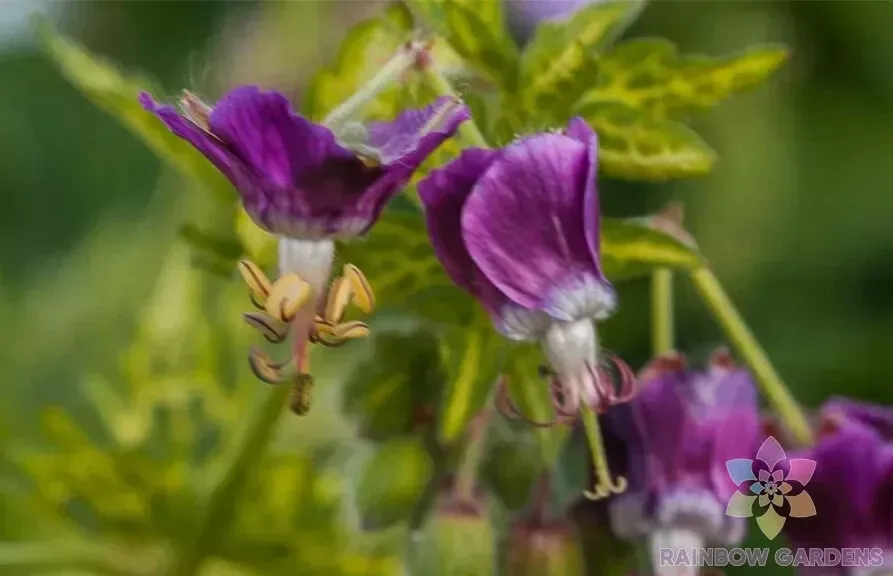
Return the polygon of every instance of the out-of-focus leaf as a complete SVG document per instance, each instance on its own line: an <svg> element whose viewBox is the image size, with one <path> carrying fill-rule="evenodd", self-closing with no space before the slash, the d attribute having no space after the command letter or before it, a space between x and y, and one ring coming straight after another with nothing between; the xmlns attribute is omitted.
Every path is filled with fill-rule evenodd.
<svg viewBox="0 0 893 576"><path fill-rule="evenodd" d="M192 177L200 181L223 201L232 201L237 198L233 187L219 171L187 142L176 136L153 114L145 110L137 99L142 91L160 93L150 80L142 76L125 74L114 65L90 53L74 42L56 33L46 21L36 18L34 27L45 51L55 62L66 79L101 109L114 117L143 140L157 155Z"/></svg>
<svg viewBox="0 0 893 576"><path fill-rule="evenodd" d="M511 90L516 86L518 78L519 55L517 47L510 38L504 25L501 3L494 1L448 0L413 0L410 4L434 29L445 37L453 49L486 78L504 89Z"/></svg>
<svg viewBox="0 0 893 576"><path fill-rule="evenodd" d="M425 490L434 471L434 464L420 437L405 437L392 440L377 446L374 453L366 463L360 476L356 490L356 504L360 514L362 525L367 529L378 529L385 528L409 517Z"/></svg>
<svg viewBox="0 0 893 576"><path fill-rule="evenodd" d="M508 381L510 397L521 414L528 419L539 422L549 422L555 418L548 377L543 377L540 372L540 367L549 365L540 346L535 344L514 346L508 357L505 372ZM570 427L562 425L549 428L537 428L534 432L539 448L542 467L551 468L558 457L569 433Z"/></svg>
<svg viewBox="0 0 893 576"><path fill-rule="evenodd" d="M456 440L465 430L469 422L484 406L503 366L506 342L494 329L486 313L477 306L472 322L464 326L451 326L446 329L441 341L441 355L446 371L446 386L440 406L438 422L438 436L441 441L448 444Z"/></svg>
<svg viewBox="0 0 893 576"><path fill-rule="evenodd" d="M700 176L709 173L717 159L716 153L691 129L679 122L645 116L633 109L617 104L600 106L591 110L584 116L599 136L599 162L601 170L609 176L638 180L662 181L674 178Z"/></svg>
<svg viewBox="0 0 893 576"><path fill-rule="evenodd" d="M257 226L245 210L240 208L236 221L236 233L243 247L245 252L252 261L263 269L271 270L276 266L278 254L277 252L278 242L276 237Z"/></svg>
<svg viewBox="0 0 893 576"><path fill-rule="evenodd" d="M582 96L576 107L578 112L585 115L592 107L608 103L620 104L657 118L673 118L694 109L704 109L714 106L732 94L761 84L788 59L789 53L786 48L775 45L755 46L735 55L715 58L700 55L680 56L672 42L661 39L635 39L618 45L600 60L598 80L594 87Z"/></svg>
<svg viewBox="0 0 893 576"><path fill-rule="evenodd" d="M335 64L319 73L311 84L304 102L304 111L310 118L320 121L333 109L352 95L382 67L397 52L398 48L411 38L412 16L403 4L394 4L381 15L356 25L343 41ZM396 114L400 99L400 87L396 85L381 94L361 111L362 115L371 119L392 119Z"/></svg>
<svg viewBox="0 0 893 576"><path fill-rule="evenodd" d="M604 218L601 223L601 251L603 271L610 280L617 281L647 274L655 267L666 267L687 270L698 268L704 264L702 256L695 250L665 233L649 227L647 222L637 219L614 219Z"/></svg>
<svg viewBox="0 0 893 576"><path fill-rule="evenodd" d="M527 504L532 486L543 469L542 464L542 459L538 450L513 434L511 440L498 442L489 450L481 472L482 478L505 507L511 510L518 510Z"/></svg>
<svg viewBox="0 0 893 576"><path fill-rule="evenodd" d="M342 393L345 412L359 418L359 434L373 440L382 440L412 432L421 417L429 413L433 416L436 402L442 391L444 378L440 361L437 341L431 333L419 330L405 333L384 333L375 336L373 351L369 360L358 365L348 379Z"/></svg>
<svg viewBox="0 0 893 576"><path fill-rule="evenodd" d="M567 109L596 81L598 70L598 55L617 38L635 19L646 4L646 0L623 0L619 1L596 2L561 20L541 23L532 42L526 48L522 58L522 84L524 93L523 102L528 109L536 109L538 114L546 114L561 121L565 120Z"/></svg>
<svg viewBox="0 0 893 576"><path fill-rule="evenodd" d="M472 309L471 299L451 282L434 255L421 214L388 211L376 224L366 238L343 243L339 247L339 254L342 260L356 265L364 273L376 295L380 309L393 307L411 311L433 320L463 323L469 319Z"/></svg>

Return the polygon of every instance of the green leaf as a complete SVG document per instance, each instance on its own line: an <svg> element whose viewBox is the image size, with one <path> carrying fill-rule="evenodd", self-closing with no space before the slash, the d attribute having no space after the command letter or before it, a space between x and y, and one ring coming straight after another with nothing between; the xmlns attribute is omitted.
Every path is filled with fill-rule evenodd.
<svg viewBox="0 0 893 576"><path fill-rule="evenodd" d="M527 505L532 486L543 470L542 459L538 450L530 445L530 436L513 433L511 439L497 443L489 450L481 471L482 478L505 507L511 510L520 509Z"/></svg>
<svg viewBox="0 0 893 576"><path fill-rule="evenodd" d="M446 370L446 386L440 407L439 424L439 439L448 445L463 434L469 422L483 408L500 373L504 359L505 340L493 329L488 315L479 307L475 307L472 322L464 326L452 326L447 328L441 339L441 357Z"/></svg>
<svg viewBox="0 0 893 576"><path fill-rule="evenodd" d="M366 463L360 475L356 493L356 504L360 514L363 527L367 529L380 529L388 527L409 517L431 478L434 470L434 464L420 437L406 437L389 441L376 447L375 452Z"/></svg>
<svg viewBox="0 0 893 576"><path fill-rule="evenodd" d="M739 54L716 58L700 55L680 56L672 43L662 39L637 39L620 44L600 60L598 81L595 86L582 97L576 107L583 115L591 107L607 103L618 104L644 112L656 118L675 118L694 109L706 109L716 105L732 94L761 84L789 58L787 48L775 45L763 45L750 48Z"/></svg>
<svg viewBox="0 0 893 576"><path fill-rule="evenodd" d="M457 324L466 323L472 315L473 303L470 297L453 285L434 255L421 214L389 211L379 220L366 238L343 243L339 248L341 260L354 264L362 270L374 290L380 309L393 308L413 311L429 319Z"/></svg>
<svg viewBox="0 0 893 576"><path fill-rule="evenodd" d="M35 31L44 49L70 83L101 109L115 118L145 142L157 155L188 175L200 181L223 201L233 201L236 197L234 189L226 179L207 159L184 140L173 134L155 115L144 109L138 100L139 94L144 91L156 94L162 93L151 81L142 76L124 73L114 65L90 53L74 42L56 33L48 23L39 19L35 21Z"/></svg>
<svg viewBox="0 0 893 576"><path fill-rule="evenodd" d="M617 281L648 274L654 267L666 267L691 271L705 264L702 256L695 250L665 233L650 227L646 221L635 219L606 219L601 221L601 254L603 271L610 280Z"/></svg>
<svg viewBox="0 0 893 576"><path fill-rule="evenodd" d="M359 432L364 437L373 440L381 440L412 432L418 422L418 417L429 409L434 414L436 401L444 386L437 341L431 333L419 330L409 332L376 334L371 358L357 366L347 380L342 394L345 412L359 417Z"/></svg>
<svg viewBox="0 0 893 576"><path fill-rule="evenodd" d="M710 172L717 159L716 153L691 129L680 123L670 120L647 117L635 110L618 104L590 108L584 116L599 136L599 157L600 169L611 177L651 181L662 181L670 179L704 175Z"/></svg>
<svg viewBox="0 0 893 576"><path fill-rule="evenodd" d="M549 365L539 344L516 345L509 354L505 371L508 381L510 396L516 408L525 418L538 422L549 422L555 419L548 379L540 374L540 367ZM560 454L570 432L570 428L563 425L546 428L537 428L534 432L537 442L542 465L547 468L551 468Z"/></svg>
<svg viewBox="0 0 893 576"><path fill-rule="evenodd" d="M567 109L595 82L598 71L598 54L609 45L634 21L646 4L646 0L597 2L580 10L567 19L541 23L534 38L525 50L522 59L523 102L526 107L537 109L540 114L547 113L561 121L566 120Z"/></svg>
<svg viewBox="0 0 893 576"><path fill-rule="evenodd" d="M519 55L517 47L508 35L504 25L500 2L492 1L452 0L415 0L410 3L436 31L443 35L452 48L487 79L504 89L511 90L515 88L518 78Z"/></svg>
<svg viewBox="0 0 893 576"><path fill-rule="evenodd" d="M304 101L304 111L311 118L318 121L323 119L327 113L351 96L380 69L411 36L412 16L402 4L394 4L380 16L360 23L352 29L342 43L335 64L319 72L310 86ZM396 84L392 89L388 89L363 109L364 115L371 119L391 119L397 114L401 89Z"/></svg>

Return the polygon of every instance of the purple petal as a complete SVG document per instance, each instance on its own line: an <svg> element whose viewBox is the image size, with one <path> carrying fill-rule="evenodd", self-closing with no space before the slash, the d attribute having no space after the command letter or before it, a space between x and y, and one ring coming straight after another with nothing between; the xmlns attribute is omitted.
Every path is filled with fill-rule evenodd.
<svg viewBox="0 0 893 576"><path fill-rule="evenodd" d="M587 148L589 158L588 169L586 179L586 189L583 213L585 234L592 258L601 276L600 259L600 209L597 185L598 153L598 139L596 134L582 118L577 117L571 120L566 131L566 135L584 144Z"/></svg>
<svg viewBox="0 0 893 576"><path fill-rule="evenodd" d="M292 188L302 180L305 173L317 170L325 163L333 160L347 162L355 159L355 154L339 145L333 133L326 127L315 124L293 112L291 105L285 96L276 92L263 92L256 86L239 87L225 95L214 107L209 120L210 130L258 174L274 185L284 189Z"/></svg>
<svg viewBox="0 0 893 576"><path fill-rule="evenodd" d="M822 412L825 414L842 413L845 417L857 420L873 428L886 439L893 440L893 408L860 402L845 398L833 398L823 405Z"/></svg>
<svg viewBox="0 0 893 576"><path fill-rule="evenodd" d="M472 148L464 150L459 157L443 168L433 171L418 184L418 191L425 208L425 217L434 252L446 272L456 284L480 300L493 314L501 307L505 299L475 264L467 250L461 235L460 223L463 208L476 182L498 155L496 151Z"/></svg>
<svg viewBox="0 0 893 576"><path fill-rule="evenodd" d="M588 148L571 138L554 134L540 134L507 147L481 178L470 194L462 218L462 233L472 258L498 289L518 305L530 309L542 309L560 320L572 320L577 317L568 309L547 306L553 301L562 301L562 289L599 284L600 272L590 254L580 213L585 204L589 157Z"/></svg>
<svg viewBox="0 0 893 576"><path fill-rule="evenodd" d="M223 143L214 136L183 116L171 105L159 105L150 94L144 92L139 95L139 101L145 109L153 113L166 124L173 133L188 142L206 157L219 170L237 186L244 171L242 164Z"/></svg>
<svg viewBox="0 0 893 576"><path fill-rule="evenodd" d="M666 370L657 373L653 378L643 384L639 394L632 404L637 423L641 431L641 439L645 453L651 460L649 474L655 487L674 482L678 474L683 446L684 437L691 422L679 391L685 372Z"/></svg>
<svg viewBox="0 0 893 576"><path fill-rule="evenodd" d="M396 119L390 122L381 122L371 123L367 128L369 140L368 145L377 150L382 158L382 162L387 165L394 164L415 153L424 137L436 133L438 138L432 139L435 148L444 140L454 134L460 124L470 118L468 108L451 97L441 97L423 109L408 109L400 113Z"/></svg>
<svg viewBox="0 0 893 576"><path fill-rule="evenodd" d="M757 454L757 458L766 464L769 470L774 470L776 464L780 461L786 458L784 450L774 437L768 437L761 446Z"/></svg>

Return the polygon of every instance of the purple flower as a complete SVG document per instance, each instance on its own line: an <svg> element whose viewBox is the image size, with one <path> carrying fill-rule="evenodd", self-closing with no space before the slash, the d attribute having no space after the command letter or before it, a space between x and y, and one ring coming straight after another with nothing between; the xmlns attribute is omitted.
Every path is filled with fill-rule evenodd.
<svg viewBox="0 0 893 576"><path fill-rule="evenodd" d="M504 0L504 4L507 20L510 28L519 41L524 42L532 36L537 26L545 20L558 20L569 16L588 5L596 3L602 0Z"/></svg>
<svg viewBox="0 0 893 576"><path fill-rule="evenodd" d="M760 427L756 389L748 372L735 366L725 351L715 354L707 371L694 371L687 368L679 356L658 358L642 373L640 393L630 405L637 425L636 433L627 443L629 466L641 480L638 486L632 485L630 492L610 502L612 525L617 535L626 538L650 537L656 552L661 548L700 548L705 541L733 543L744 537L745 520L726 516L726 505L737 487L726 471L726 461L754 456L757 446Z"/></svg>
<svg viewBox="0 0 893 576"><path fill-rule="evenodd" d="M175 134L186 140L209 159L233 184L240 194L246 210L259 226L274 234L294 238L308 239L357 236L365 233L373 224L389 199L407 183L418 166L469 117L467 108L448 98L440 99L424 109L405 111L392 122L347 126L337 135L328 127L314 123L295 113L287 99L281 94L249 86L231 90L211 109L189 94L183 100L184 115L171 106L157 104L148 93L140 96L141 103L160 118Z"/></svg>
<svg viewBox="0 0 893 576"><path fill-rule="evenodd" d="M525 137L500 150L468 149L446 167L435 171L419 184L419 193L425 207L428 228L435 253L452 280L484 305L498 330L512 340L541 341L555 374L553 384L560 389L559 412L565 416L576 415L581 402L599 411L617 399L600 370L594 321L611 316L616 306L616 293L602 272L600 261L600 215L596 183L598 142L595 134L582 119L576 118L560 133L543 133Z"/></svg>
<svg viewBox="0 0 893 576"><path fill-rule="evenodd" d="M872 568L882 568L877 563L886 559L884 566L888 571L893 562L893 409L844 399L832 399L823 406L821 412L825 425L817 444L797 456L816 461L815 470L806 488L815 504L816 516L788 521L784 528L794 547L811 548L857 549L860 556L836 567L827 567L808 572L835 575L870 574ZM871 548L884 551L883 556L869 553ZM862 561L861 568L852 567Z"/></svg>

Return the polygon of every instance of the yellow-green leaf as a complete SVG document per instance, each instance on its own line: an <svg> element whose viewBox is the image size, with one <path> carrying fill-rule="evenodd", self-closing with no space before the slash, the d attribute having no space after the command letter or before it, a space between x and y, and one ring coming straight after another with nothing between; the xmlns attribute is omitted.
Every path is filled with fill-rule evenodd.
<svg viewBox="0 0 893 576"><path fill-rule="evenodd" d="M506 89L511 89L516 86L518 77L519 55L517 47L508 35L504 25L500 2L487 0L416 0L411 3L413 7L435 31L442 34L454 51L464 58L469 65L474 68L490 81Z"/></svg>
<svg viewBox="0 0 893 576"><path fill-rule="evenodd" d="M549 380L541 374L540 367L549 366L539 344L526 344L517 346L510 352L506 366L505 373L508 378L510 397L515 407L525 418L537 422L550 422L555 418ZM570 432L570 426L560 425L549 428L536 428L534 432L538 442L541 462L546 469L550 469L558 458Z"/></svg>
<svg viewBox="0 0 893 576"><path fill-rule="evenodd" d="M441 340L441 358L445 369L446 385L441 403L438 422L440 440L447 444L454 441L463 434L470 422L483 408L501 370L504 360L505 340L494 330L486 313L479 307L475 307L473 321L465 326L452 326L447 329Z"/></svg>
<svg viewBox="0 0 893 576"><path fill-rule="evenodd" d="M406 7L401 4L394 4L380 16L360 23L353 28L343 42L334 65L321 71L312 82L305 99L305 113L316 121L322 120L326 114L351 96L383 66L411 36L412 18ZM391 119L396 115L400 100L400 86L395 84L393 88L386 90L364 108L361 114L370 119Z"/></svg>
<svg viewBox="0 0 893 576"><path fill-rule="evenodd" d="M613 177L639 180L660 181L671 179L705 175L709 173L717 159L716 154L692 129L676 121L645 116L633 109L614 104L591 109L584 117L599 135L599 168L606 174Z"/></svg>
<svg viewBox="0 0 893 576"><path fill-rule="evenodd" d="M639 219L612 219L608 218L601 221L601 258L604 272L611 282L648 274L654 267L666 267L687 270L695 269L705 264L702 256L695 250L665 233L650 227L647 221Z"/></svg>
<svg viewBox="0 0 893 576"><path fill-rule="evenodd" d="M422 215L416 212L399 212L391 210L384 214L366 238L346 242L340 245L339 254L342 261L353 264L363 272L375 293L380 308L394 307L412 310L426 317L441 321L458 323L467 322L472 308L472 300L451 282L433 253Z"/></svg>
<svg viewBox="0 0 893 576"><path fill-rule="evenodd" d="M525 105L547 112L560 121L566 120L567 109L596 81L598 69L597 55L608 45L615 40L640 13L645 4L645 0L623 0L595 3L580 10L567 19L541 23L537 30L535 37L525 50L522 60L522 75Z"/></svg>
<svg viewBox="0 0 893 576"><path fill-rule="evenodd" d="M786 48L775 45L754 46L738 54L717 58L700 55L681 56L672 42L661 39L636 39L618 45L600 60L598 82L578 102L577 111L585 112L590 106L608 103L619 104L645 112L656 117L673 117L693 109L704 109L714 106L732 94L761 84L788 59L789 53Z"/></svg>
<svg viewBox="0 0 893 576"><path fill-rule="evenodd" d="M222 200L230 201L236 198L234 189L222 174L203 156L188 143L175 135L153 114L143 108L138 99L140 92L147 91L157 96L160 92L149 79L141 75L127 74L111 63L89 52L76 43L56 33L49 24L42 20L35 20L35 31L46 53L51 57L67 80L101 109L115 118L145 142L157 155L188 175L199 180Z"/></svg>

